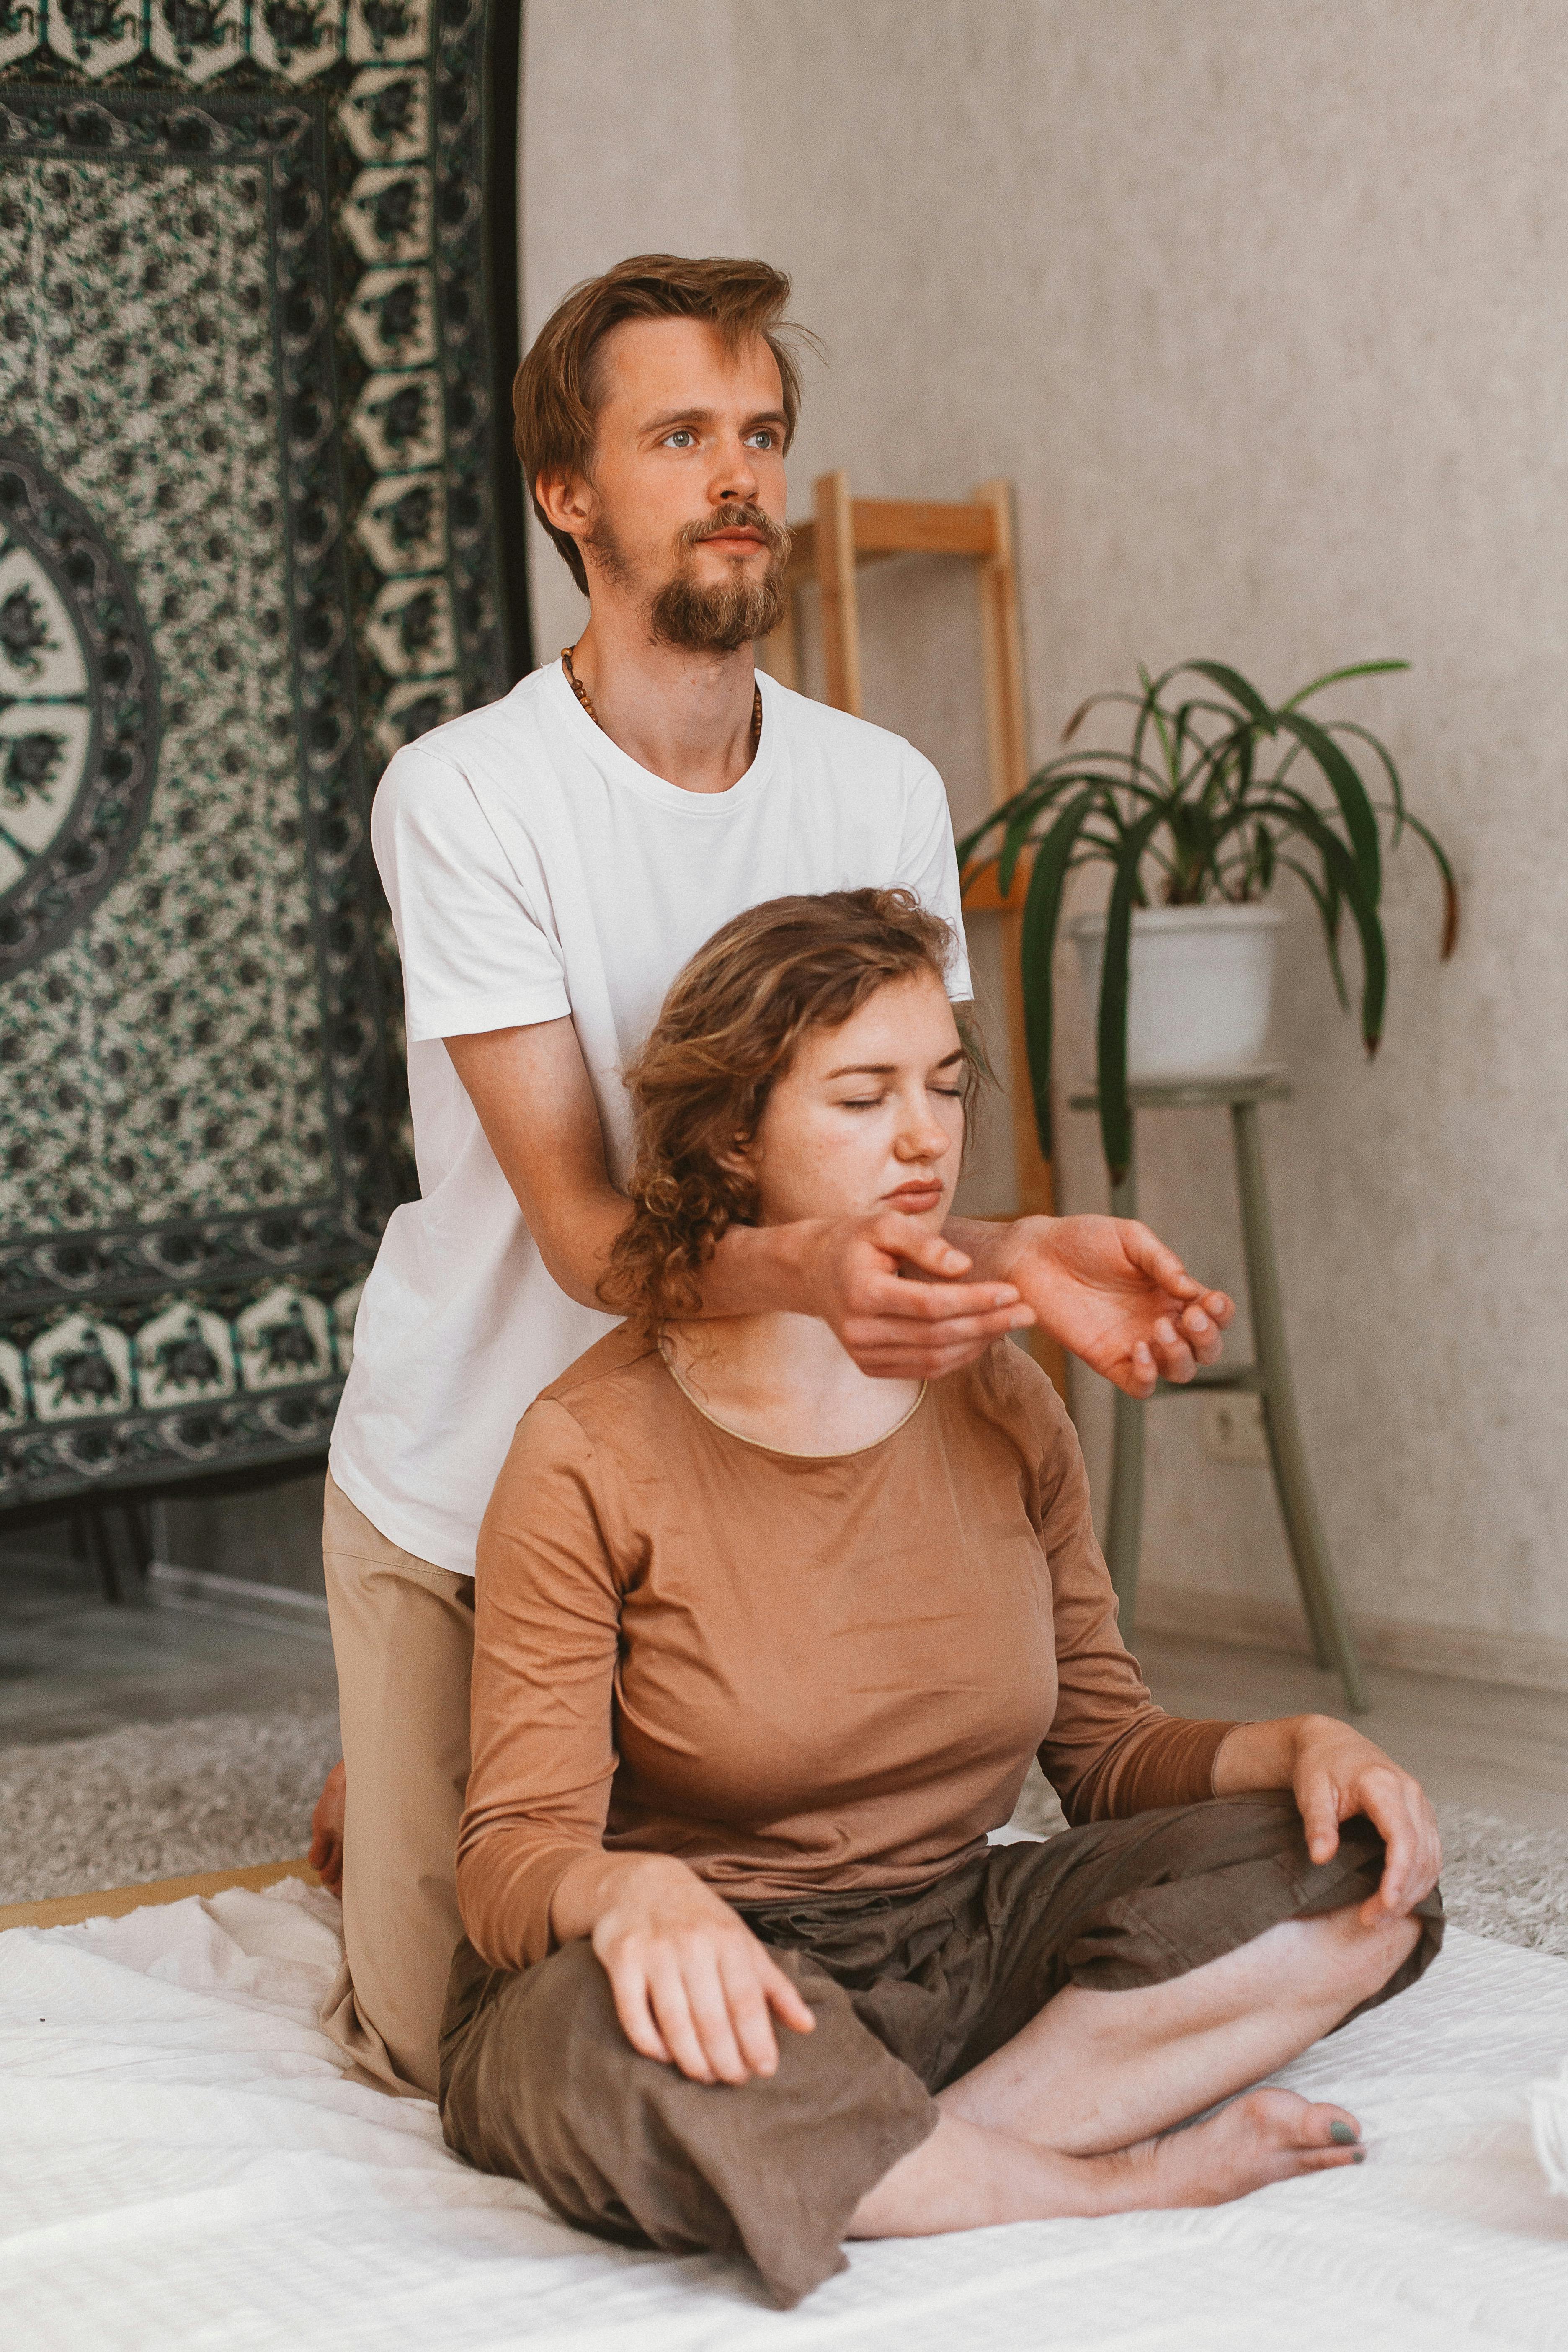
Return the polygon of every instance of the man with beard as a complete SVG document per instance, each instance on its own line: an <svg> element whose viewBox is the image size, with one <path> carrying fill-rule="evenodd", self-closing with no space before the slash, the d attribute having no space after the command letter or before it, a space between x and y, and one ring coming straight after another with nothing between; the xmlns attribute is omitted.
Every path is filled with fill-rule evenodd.
<svg viewBox="0 0 1568 2352"><path fill-rule="evenodd" d="M328 2028L373 2079L433 2093L445 1977L459 1933L453 1851L468 1773L473 1572L479 1525L519 1418L536 1394L609 1328L597 1284L625 1218L630 1128L619 1072L647 1037L670 980L700 945L741 910L784 894L901 885L953 929L951 994L968 997L952 828L941 778L906 741L757 677L752 646L780 618L786 552L784 457L799 411L800 376L783 314L790 281L760 261L633 258L569 294L527 355L515 383L516 445L539 516L591 604L579 642L495 703L443 725L395 755L377 793L372 836L404 961L411 1104L421 1195L392 1216L358 1314L354 1358L332 1438L323 1539L346 1760L328 1783L312 1853L342 1885L346 1965L327 2011ZM1215 1357L1230 1302L1199 1287L1146 1229L1100 1217L950 1226L942 1236L894 1215L726 1232L703 1275L707 1314L784 1310L822 1317L863 1370L894 1379L935 1378L970 1360L1000 1334L1037 1321L1134 1394Z"/></svg>

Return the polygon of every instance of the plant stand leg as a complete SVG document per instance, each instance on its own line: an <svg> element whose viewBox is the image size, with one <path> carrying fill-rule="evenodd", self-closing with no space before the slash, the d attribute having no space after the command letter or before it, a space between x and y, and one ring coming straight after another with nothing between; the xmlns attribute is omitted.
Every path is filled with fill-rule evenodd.
<svg viewBox="0 0 1568 2352"><path fill-rule="evenodd" d="M1144 1490L1144 1404L1118 1389L1114 1394L1111 1474L1105 1549L1108 1568L1118 1602L1120 1630L1124 1639L1131 1639L1135 1617ZM1131 1160L1124 1181L1111 1189L1111 1212L1117 1217L1131 1219L1137 1215L1135 1167Z"/></svg>
<svg viewBox="0 0 1568 2352"><path fill-rule="evenodd" d="M1266 1183L1258 1105L1249 1101L1233 1102L1231 1111L1255 1350L1272 1468L1317 1663L1337 1667L1351 1710L1364 1713L1368 1705L1362 1672L1315 1502L1295 1405Z"/></svg>

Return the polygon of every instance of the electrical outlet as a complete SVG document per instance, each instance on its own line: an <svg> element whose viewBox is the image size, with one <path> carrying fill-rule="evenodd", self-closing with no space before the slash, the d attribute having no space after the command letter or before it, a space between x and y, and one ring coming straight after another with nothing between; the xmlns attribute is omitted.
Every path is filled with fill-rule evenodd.
<svg viewBox="0 0 1568 2352"><path fill-rule="evenodd" d="M1204 1399L1201 1405L1201 1436L1204 1452L1210 1459L1226 1464L1267 1465L1269 1458L1261 1398L1248 1391L1236 1391Z"/></svg>

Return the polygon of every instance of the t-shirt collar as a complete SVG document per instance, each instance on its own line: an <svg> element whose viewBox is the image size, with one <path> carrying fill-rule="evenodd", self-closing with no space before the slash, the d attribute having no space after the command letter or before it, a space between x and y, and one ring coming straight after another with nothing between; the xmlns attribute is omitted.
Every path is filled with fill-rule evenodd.
<svg viewBox="0 0 1568 2352"><path fill-rule="evenodd" d="M656 805L700 821L721 821L750 803L765 787L776 763L782 710L775 681L759 670L763 709L763 735L751 766L727 791L715 793L696 793L679 786L647 770L624 751L581 706L558 658L546 665L545 688L551 717L564 728L572 742L605 777Z"/></svg>

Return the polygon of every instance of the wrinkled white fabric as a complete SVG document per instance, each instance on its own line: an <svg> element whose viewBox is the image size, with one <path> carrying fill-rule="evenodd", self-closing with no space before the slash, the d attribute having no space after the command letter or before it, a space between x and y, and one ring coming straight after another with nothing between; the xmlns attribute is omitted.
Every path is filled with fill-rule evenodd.
<svg viewBox="0 0 1568 2352"><path fill-rule="evenodd" d="M851 2268L790 2315L766 2309L743 2263L622 2252L557 2224L526 2189L474 2173L444 2148L434 2107L349 2084L313 2019L339 1955L336 1904L295 1884L261 1895L235 1892L75 1928L0 1934L0 2339L35 2352L750 2352L806 2344L818 2352L1323 2352L1324 2345L1363 2343L1390 2352L1559 2352L1568 2305L1568 2204L1550 2195L1531 2146L1530 2084L1556 2068L1568 2043L1568 1962L1450 1931L1447 1948L1420 1986L1316 2049L1280 2078L1309 2095L1342 2101L1363 2120L1366 2166L1280 2186L1218 2210L1052 2222L851 2249Z"/></svg>

